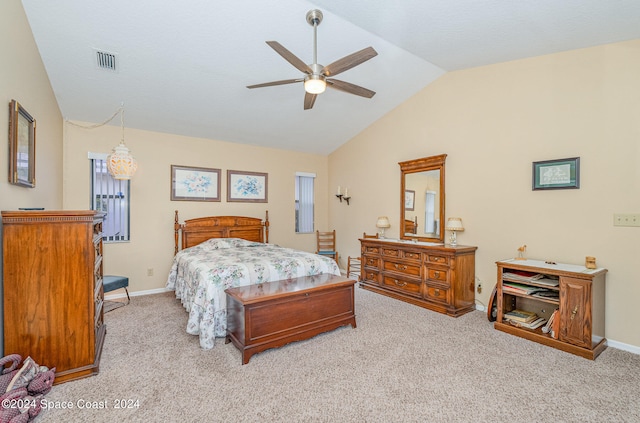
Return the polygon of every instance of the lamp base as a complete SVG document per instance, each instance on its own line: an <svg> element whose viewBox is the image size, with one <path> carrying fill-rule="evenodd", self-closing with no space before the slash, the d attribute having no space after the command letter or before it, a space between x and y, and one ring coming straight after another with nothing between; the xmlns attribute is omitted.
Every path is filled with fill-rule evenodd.
<svg viewBox="0 0 640 423"><path fill-rule="evenodd" d="M452 246L456 246L457 244L457 240L456 231L451 231L449 242L450 245Z"/></svg>
<svg viewBox="0 0 640 423"><path fill-rule="evenodd" d="M385 237L385 229L383 228L382 227L379 233L379 238L384 239Z"/></svg>

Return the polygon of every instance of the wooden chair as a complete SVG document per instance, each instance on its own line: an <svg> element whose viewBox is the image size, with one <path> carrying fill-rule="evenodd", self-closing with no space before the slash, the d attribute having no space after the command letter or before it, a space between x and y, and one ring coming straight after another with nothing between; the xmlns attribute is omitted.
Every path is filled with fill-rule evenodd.
<svg viewBox="0 0 640 423"><path fill-rule="evenodd" d="M347 267L347 278L352 278L356 280L356 281L360 281L361 277L361 257L354 257L348 256Z"/></svg>
<svg viewBox="0 0 640 423"><path fill-rule="evenodd" d="M336 250L336 239L335 230L328 232L321 232L317 230L316 232L317 236L317 249L316 254L332 257L339 265L338 258L338 253Z"/></svg>

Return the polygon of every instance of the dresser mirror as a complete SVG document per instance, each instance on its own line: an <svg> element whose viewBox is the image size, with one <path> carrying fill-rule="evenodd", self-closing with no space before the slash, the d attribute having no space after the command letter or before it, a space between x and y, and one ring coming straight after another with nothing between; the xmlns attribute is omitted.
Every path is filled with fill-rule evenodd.
<svg viewBox="0 0 640 423"><path fill-rule="evenodd" d="M399 163L401 169L400 234L400 239L442 243L444 239L445 193L445 160L447 155L443 154Z"/></svg>

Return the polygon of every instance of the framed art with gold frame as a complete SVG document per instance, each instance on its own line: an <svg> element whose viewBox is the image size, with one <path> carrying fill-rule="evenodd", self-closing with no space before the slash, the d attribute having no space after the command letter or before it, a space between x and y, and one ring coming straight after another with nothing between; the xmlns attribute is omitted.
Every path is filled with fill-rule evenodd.
<svg viewBox="0 0 640 423"><path fill-rule="evenodd" d="M9 183L26 187L35 187L35 141L36 121L16 100L12 100L9 104Z"/></svg>

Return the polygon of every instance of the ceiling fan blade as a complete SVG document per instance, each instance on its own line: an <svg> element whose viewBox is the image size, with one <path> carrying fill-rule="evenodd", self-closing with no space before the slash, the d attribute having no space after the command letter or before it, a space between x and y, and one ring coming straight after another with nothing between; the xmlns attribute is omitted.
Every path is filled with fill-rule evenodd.
<svg viewBox="0 0 640 423"><path fill-rule="evenodd" d="M271 47L286 60L295 67L302 72L306 74L311 74L313 73L310 67L279 43L276 41L265 41Z"/></svg>
<svg viewBox="0 0 640 423"><path fill-rule="evenodd" d="M312 108L315 102L317 95L318 94L311 94L307 92L305 92L304 103L304 110L307 110Z"/></svg>
<svg viewBox="0 0 640 423"><path fill-rule="evenodd" d="M343 81L334 79L326 79L326 82L329 87L352 94L368 98L372 98L376 93L373 91L360 86Z"/></svg>
<svg viewBox="0 0 640 423"><path fill-rule="evenodd" d="M359 51L344 57L324 67L322 74L327 77L336 75L352 68L378 55L377 53L372 47L368 47Z"/></svg>
<svg viewBox="0 0 640 423"><path fill-rule="evenodd" d="M289 84L299 82L301 82L305 79L290 79L286 80L282 80L264 83L247 86L249 89L280 85Z"/></svg>

